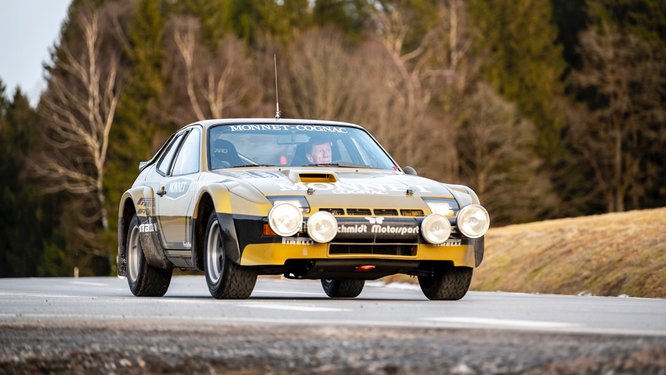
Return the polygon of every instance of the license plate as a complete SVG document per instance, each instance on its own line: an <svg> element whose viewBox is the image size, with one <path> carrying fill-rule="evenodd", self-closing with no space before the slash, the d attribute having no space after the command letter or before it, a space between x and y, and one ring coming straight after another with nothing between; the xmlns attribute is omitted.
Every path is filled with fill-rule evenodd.
<svg viewBox="0 0 666 375"><path fill-rule="evenodd" d="M434 246L461 246L461 240L459 239L455 239L451 240L446 240L444 243L436 245Z"/></svg>

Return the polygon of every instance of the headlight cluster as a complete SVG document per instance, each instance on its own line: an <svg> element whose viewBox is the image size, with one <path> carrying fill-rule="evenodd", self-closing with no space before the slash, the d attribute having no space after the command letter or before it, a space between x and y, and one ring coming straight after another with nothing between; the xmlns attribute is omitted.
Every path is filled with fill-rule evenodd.
<svg viewBox="0 0 666 375"><path fill-rule="evenodd" d="M424 239L433 244L442 244L450 237L452 229L448 218L446 218L445 213L451 216L453 207L442 200L437 200L425 201L433 213L427 216L421 223L421 229ZM457 226L459 231L467 238L479 238L483 236L489 228L490 220L488 213L483 207L477 204L470 204L459 210L457 216Z"/></svg>
<svg viewBox="0 0 666 375"><path fill-rule="evenodd" d="M307 223L307 230L310 237L315 241L321 243L329 242L336 236L338 228L337 221L331 213L323 211L320 211L313 214L309 219Z"/></svg>
<svg viewBox="0 0 666 375"><path fill-rule="evenodd" d="M456 210L458 210L458 206L457 202L453 199L433 198L423 198L424 201L428 206L432 212L446 216L453 216Z"/></svg>
<svg viewBox="0 0 666 375"><path fill-rule="evenodd" d="M421 224L421 230L424 237L427 241L433 244L440 244L446 241L451 236L451 226L449 220L444 216L438 213L432 213L423 220Z"/></svg>
<svg viewBox="0 0 666 375"><path fill-rule="evenodd" d="M490 221L488 213L483 207L477 204L471 204L464 207L458 212L457 221L457 225L462 234L469 238L478 238L483 236L489 228Z"/></svg>
<svg viewBox="0 0 666 375"><path fill-rule="evenodd" d="M291 236L298 232L302 226L303 218L301 210L291 203L276 203L269 212L268 219L270 228L277 234L284 237Z"/></svg>
<svg viewBox="0 0 666 375"><path fill-rule="evenodd" d="M306 202L301 205L299 200L290 199L286 200L277 200L271 201L274 205L268 215L269 226L274 233L280 236L287 237L294 235L301 229L303 221L303 212L305 208L309 213L309 207ZM330 212L320 211L311 215L307 223L307 231L309 236L315 241L321 243L326 243L331 241L337 234L338 227L336 219Z"/></svg>

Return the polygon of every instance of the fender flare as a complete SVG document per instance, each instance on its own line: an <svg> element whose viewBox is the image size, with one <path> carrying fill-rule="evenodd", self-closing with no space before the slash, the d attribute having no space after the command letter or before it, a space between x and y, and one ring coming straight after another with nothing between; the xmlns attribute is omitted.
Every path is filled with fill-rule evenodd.
<svg viewBox="0 0 666 375"><path fill-rule="evenodd" d="M200 221L207 228L207 222L208 218L198 218L199 208L204 194L208 194L211 198L213 202L213 209L216 213L223 236L223 244L227 258L237 264L240 264L241 256L241 250L238 241L233 215L231 203L230 191L228 187L222 184L211 184L206 186L199 192L197 202L194 213L196 219Z"/></svg>
<svg viewBox="0 0 666 375"><path fill-rule="evenodd" d="M125 212L131 212L127 206L131 204L134 212L137 216L142 229L139 237L146 260L149 265L162 269L172 269L174 266L166 257L159 238L159 234L155 215L154 206L155 199L153 189L147 186L139 186L128 190L123 195L120 201L118 223L118 275L122 276L126 276L126 251L125 247L127 236L127 230L132 217L126 217Z"/></svg>

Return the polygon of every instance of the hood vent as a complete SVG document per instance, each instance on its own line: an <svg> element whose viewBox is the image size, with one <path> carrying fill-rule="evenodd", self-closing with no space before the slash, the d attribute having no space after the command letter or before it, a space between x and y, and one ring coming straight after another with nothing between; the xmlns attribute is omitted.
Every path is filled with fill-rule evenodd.
<svg viewBox="0 0 666 375"><path fill-rule="evenodd" d="M337 180L333 174L323 173L300 173L299 176L300 181L304 183L333 183L337 181Z"/></svg>

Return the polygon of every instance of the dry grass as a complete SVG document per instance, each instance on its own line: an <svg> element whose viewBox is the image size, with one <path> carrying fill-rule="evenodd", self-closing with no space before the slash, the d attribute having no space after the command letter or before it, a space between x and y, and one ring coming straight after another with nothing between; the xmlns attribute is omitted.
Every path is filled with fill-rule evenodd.
<svg viewBox="0 0 666 375"><path fill-rule="evenodd" d="M490 229L486 236L486 252L482 265L476 269L470 290L563 294L577 294L582 292L604 296L615 296L624 294L635 297L649 297L666 298L666 208L554 220ZM386 282L418 282L415 278L402 275L390 277Z"/></svg>
<svg viewBox="0 0 666 375"><path fill-rule="evenodd" d="M639 297L666 297L666 208L547 221L491 229L486 236L486 256L481 267L476 270L471 288L475 290L567 294L577 294L584 291L593 295L615 296L624 294Z"/></svg>

